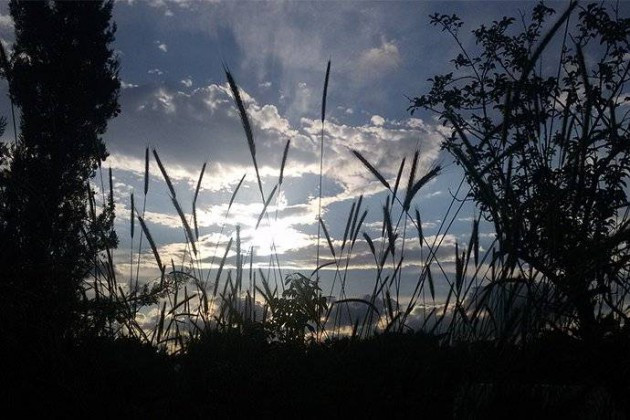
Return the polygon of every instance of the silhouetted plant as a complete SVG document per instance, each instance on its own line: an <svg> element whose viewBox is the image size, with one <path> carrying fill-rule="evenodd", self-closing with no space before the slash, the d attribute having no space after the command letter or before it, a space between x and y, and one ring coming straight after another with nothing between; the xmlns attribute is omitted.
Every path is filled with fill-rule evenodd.
<svg viewBox="0 0 630 420"><path fill-rule="evenodd" d="M555 288L554 298L562 315L575 316L575 325L583 337L592 338L604 331L603 318L618 326L627 322L627 297L630 228L626 184L630 169L630 140L628 113L623 111L629 100L624 88L630 77L630 18L620 18L617 10L608 10L602 3L581 7L574 3L546 30L547 20L556 12L540 3L533 9L531 20L522 30L516 30L516 19L507 17L472 31L479 51L475 54L463 48L458 32L464 23L456 16L433 14L431 23L449 33L462 50L452 62L455 72L434 76L430 92L412 100L410 110L433 110L452 132L443 145L464 169L474 198L487 218L494 223L503 255L508 259L500 278L510 278L514 269L532 268L543 276L543 281L521 276L514 281L523 282L530 291L548 281Z"/></svg>
<svg viewBox="0 0 630 420"><path fill-rule="evenodd" d="M15 44L5 72L9 82L11 100L20 111L18 141L7 160L0 187L0 239L0 263L2 267L2 314L15 322L3 322L3 326L62 336L78 326L79 314L90 313L91 309L81 306L92 296L98 296L100 291L84 288L84 280L102 268L98 263L100 253L115 246L117 241L113 228L114 209L111 171L109 198L103 190L103 203L97 207L94 190L89 183L107 156L106 148L101 136L105 132L108 120L119 113L118 95L120 84L118 77L118 62L110 45L114 39L115 25L110 23L113 1L73 2L30 2L14 0L10 4L10 11L15 24Z"/></svg>
<svg viewBox="0 0 630 420"><path fill-rule="evenodd" d="M285 281L287 287L282 293L282 297L271 297L266 301L271 311L271 318L266 325L272 338L285 342L292 342L303 343L308 330L313 338L315 333L321 329L321 314L326 312L328 308L326 298L321 295L321 290L316 281L297 273L287 277Z"/></svg>

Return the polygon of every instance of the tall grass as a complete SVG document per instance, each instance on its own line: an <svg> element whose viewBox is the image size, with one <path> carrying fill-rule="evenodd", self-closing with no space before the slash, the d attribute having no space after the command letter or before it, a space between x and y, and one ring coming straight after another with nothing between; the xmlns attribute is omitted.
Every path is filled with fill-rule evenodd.
<svg viewBox="0 0 630 420"><path fill-rule="evenodd" d="M492 247L480 249L479 220L473 222L468 246L455 245L455 275L447 271L437 255L463 205L463 201L458 199L463 182L459 186L432 241L423 234L421 213L413 204L420 190L440 174L441 166L434 166L425 173L418 173L419 152L402 159L393 184L357 150L351 151L359 163L381 183L387 194L382 211L381 236L373 238L362 226L368 215L363 196L351 202L342 238L332 237L318 207L318 237L323 234L327 251L324 257L317 246L316 268L307 276L296 272L278 280L275 274L281 266L274 247L269 262L276 280L253 265L253 248L244 253L239 226L216 261L219 246L233 205L245 178L241 177L230 198L212 256L203 255L197 243L201 235L197 217L197 204L207 163L201 168L192 199L190 215L185 214L167 168L156 149L152 154L181 223L188 251L178 267L171 261L170 268L163 260L144 217L149 185L149 151L147 147L145 158L144 192L142 211L136 208L133 193L131 197L131 266L127 289L116 286L112 258L94 282L97 295L112 302L124 315L111 322L120 325L118 331L174 351L181 351L187 342L208 330L246 332L258 324L271 340L320 340L349 335L358 339L385 332L421 331L438 336L443 341L500 339L516 341L525 339L541 325L530 325L535 321L560 327L565 320L549 318L537 300L544 301L544 286L537 293L525 293L513 272L506 270L503 259ZM254 135L234 77L226 70L229 85L242 122L263 206L254 228L269 219L268 210L273 198L278 196L289 155L290 141L284 147L277 181L269 193L265 195L256 157ZM374 277L372 291L368 296L347 296L347 283L351 275L355 250L358 244L369 249L374 261ZM406 244L419 244L421 260L410 296L401 295ZM143 237L147 241L160 275L152 282L141 284L140 277ZM324 270L332 275L331 289L324 294L320 287L319 275ZM141 228L134 275L133 243L136 218ZM324 87L322 109L322 137L329 72L328 65ZM411 161L407 180L402 179L405 163ZM151 310L155 314L153 322L141 322ZM445 299L436 292L438 282L441 290L446 285ZM320 186L324 155L320 153ZM211 261L207 267L200 263L205 257ZM233 266L227 263L231 253L235 259ZM529 273L535 283L537 273ZM290 323L297 318L301 324Z"/></svg>
<svg viewBox="0 0 630 420"><path fill-rule="evenodd" d="M441 164L420 172L420 151L401 159L394 178L383 172L356 149L349 152L383 188L385 201L381 209L380 236L363 226L368 215L363 196L351 201L342 236L335 238L322 215L326 109L331 65L328 61L322 95L317 208L317 234L315 266L311 273L293 273L285 275L273 240L267 271L254 266L254 247L243 247L238 225L221 253L219 247L229 216L245 177L241 178L233 191L211 256L206 256L198 243L201 236L197 213L197 204L206 167L202 166L192 200L192 215L185 214L165 165L155 149L153 155L180 220L188 250L178 269L172 261L170 269L164 264L144 218L149 178L149 154L147 148L143 212L138 213L131 195L133 219L138 219L141 229L135 278L130 275L128 291L116 286L111 254L94 288L98 296L107 297L125 310L125 316L115 320L124 326L124 332L172 349L182 349L187 341L207 331L263 331L267 339L286 341L323 340L343 336L365 338L386 332L421 331L447 344L463 341L490 340L497 343L524 343L550 330L574 334L577 321L570 302L550 279L549 273L541 272L502 248L500 236L488 242L480 239L481 214L472 221L467 244L455 237L453 254L445 257L444 250L471 190L463 177L459 183L434 234L427 237L422 225L423 216L419 206L419 192L442 173ZM228 85L242 124L263 207L256 219L255 229L273 220L268 213L274 197L278 200L285 176L285 167L290 157L290 139L284 147L277 179L272 185L264 185L259 170L254 132L235 77L225 68ZM371 292L365 296L348 295L348 284L358 250L368 250L373 260L372 270L363 271L372 275ZM598 319L612 316L623 325L627 317L625 304L628 294L627 279L619 279L615 296L607 296L605 312L601 303ZM160 274L151 284L139 285L140 256L143 236L147 239ZM530 59L534 63L574 6L573 2L531 54ZM478 171L468 159L454 151L468 177L483 187L484 170ZM466 131L457 119L450 118L452 130L470 148ZM136 320L150 309L157 313L149 331ZM570 131L575 117L567 113L561 121L564 133ZM510 166L510 150L506 149L496 164ZM323 292L322 272L330 274L330 289ZM493 196L490 186L477 192ZM515 86L518 91L524 83L524 74ZM131 220L131 239L133 244L134 224ZM504 120L495 134L508 124ZM207 257L210 266L201 264ZM419 258L412 253L417 246ZM535 70L528 64L527 73Z"/></svg>
<svg viewBox="0 0 630 420"><path fill-rule="evenodd" d="M324 152L324 128L326 113L326 105L330 72L331 65L331 61L329 60L327 65L322 96L321 111L321 134L320 143L319 166L318 204L318 210L317 219L318 223L317 230L316 267L319 267L320 257L320 250L321 228L324 225L321 222L321 206L323 190L323 174Z"/></svg>

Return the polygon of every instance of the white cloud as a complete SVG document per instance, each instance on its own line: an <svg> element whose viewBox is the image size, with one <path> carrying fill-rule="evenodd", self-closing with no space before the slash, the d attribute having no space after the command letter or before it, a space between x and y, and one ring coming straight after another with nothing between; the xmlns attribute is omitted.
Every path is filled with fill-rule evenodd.
<svg viewBox="0 0 630 420"><path fill-rule="evenodd" d="M272 86L272 82L268 81L260 83L259 82L258 86L263 89L267 89L271 87Z"/></svg>
<svg viewBox="0 0 630 420"><path fill-rule="evenodd" d="M163 71L157 68L155 68L147 71L148 74L161 75L165 74L164 73Z"/></svg>
<svg viewBox="0 0 630 420"><path fill-rule="evenodd" d="M154 95L155 100L152 105L152 110L163 110L167 114L173 114L176 110L176 106L174 102L174 95L169 91L165 89L160 89L155 96Z"/></svg>
<svg viewBox="0 0 630 420"><path fill-rule="evenodd" d="M344 187L344 191L335 197L330 197L323 201L333 202L341 199L354 197L360 194L374 194L385 189L350 151L357 150L392 183L395 177L402 158L411 156L418 146L420 150L419 167L420 173L427 170L437 158L442 138L436 128L428 127L420 130L410 127L402 121L395 124L387 124L378 120L369 124L356 126L327 122L325 142L327 146L325 162L326 175ZM321 128L318 120L302 119L303 129L315 140Z"/></svg>
<svg viewBox="0 0 630 420"><path fill-rule="evenodd" d="M359 69L363 75L369 78L378 78L395 69L400 65L401 59L398 47L394 41L388 41L383 37L381 41L381 46L368 49L362 53L359 59Z"/></svg>
<svg viewBox="0 0 630 420"><path fill-rule="evenodd" d="M156 41L158 48L159 49L165 53L168 51L168 48L166 44L158 41Z"/></svg>
<svg viewBox="0 0 630 420"><path fill-rule="evenodd" d="M136 84L130 83L124 82L126 81L121 80L121 88L124 89L136 88L139 86Z"/></svg>
<svg viewBox="0 0 630 420"><path fill-rule="evenodd" d="M354 112L355 111L351 108L347 108L343 106L338 106L335 108L345 114L352 115Z"/></svg>
<svg viewBox="0 0 630 420"><path fill-rule="evenodd" d="M190 88L193 84L193 82L191 77L187 77L187 78L181 80L180 83L184 85L185 87Z"/></svg>
<svg viewBox="0 0 630 420"><path fill-rule="evenodd" d="M382 117L378 115L375 115L371 117L370 121L372 125L377 126L383 126L384 122L385 124L385 119Z"/></svg>
<svg viewBox="0 0 630 420"><path fill-rule="evenodd" d="M439 190L438 191L430 192L432 193L425 194L421 197L425 198L431 198L439 196L443 194L443 191Z"/></svg>
<svg viewBox="0 0 630 420"><path fill-rule="evenodd" d="M194 174L200 165L200 157L212 154L212 160L222 164L222 171L230 175L230 182L237 181L244 168L251 166L251 157L248 152L239 117L227 86L213 84L195 89L189 93L180 92L166 86L125 90L133 95L124 97L123 106L137 111L124 113L113 122L110 130L114 151L121 153L133 144L128 138L137 134L140 127L143 131L142 137L151 138L157 147L179 165L192 165ZM437 128L416 118L392 122L375 114L368 125L348 125L328 120L325 127L325 172L328 179L342 186L347 196L380 191L382 187L352 154L351 149L357 150L386 176L395 177L402 156L411 156L419 144L421 151L420 168L425 171L437 157L442 137ZM275 105L258 103L247 91L242 91L255 136L257 157L262 175L276 177L282 149L289 138L293 141L285 173L286 177L299 177L305 174L319 174L318 157L321 122L317 119L302 118L298 124L292 124Z"/></svg>

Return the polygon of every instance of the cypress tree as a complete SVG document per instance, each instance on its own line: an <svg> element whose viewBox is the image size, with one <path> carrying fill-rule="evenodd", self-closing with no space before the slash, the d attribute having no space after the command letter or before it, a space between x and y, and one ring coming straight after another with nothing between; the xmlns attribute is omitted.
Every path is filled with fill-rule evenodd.
<svg viewBox="0 0 630 420"><path fill-rule="evenodd" d="M88 200L95 195L90 182L108 155L102 138L109 120L119 113L119 64L112 47L116 26L111 22L113 1L72 2L58 1L35 2L11 0L10 12L15 24L15 42L5 74L10 86L10 98L19 111L19 138L4 169L0 197L4 205L0 207L0 264L3 268L1 276L5 292L1 298L6 333L11 332L18 337L35 332L56 340L76 331L84 317L85 281L95 268L95 256L106 248L115 246L117 241L113 228L114 209L112 200L105 200L99 211L92 211Z"/></svg>

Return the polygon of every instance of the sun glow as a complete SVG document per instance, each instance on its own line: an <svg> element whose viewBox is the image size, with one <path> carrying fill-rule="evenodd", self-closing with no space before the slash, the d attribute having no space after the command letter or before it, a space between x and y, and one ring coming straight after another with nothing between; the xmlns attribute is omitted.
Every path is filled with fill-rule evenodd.
<svg viewBox="0 0 630 420"><path fill-rule="evenodd" d="M289 250L301 248L310 245L309 236L299 231L287 224L280 221L270 221L270 225L264 226L264 220L257 229L249 229L243 232L243 237L248 239L251 246L255 247L255 252L259 255L270 255L275 245L275 250L278 254L282 254Z"/></svg>

